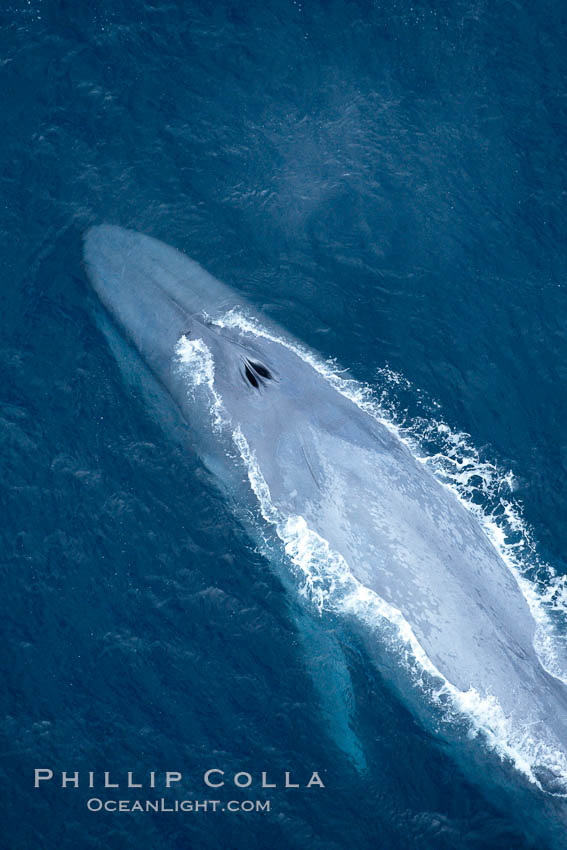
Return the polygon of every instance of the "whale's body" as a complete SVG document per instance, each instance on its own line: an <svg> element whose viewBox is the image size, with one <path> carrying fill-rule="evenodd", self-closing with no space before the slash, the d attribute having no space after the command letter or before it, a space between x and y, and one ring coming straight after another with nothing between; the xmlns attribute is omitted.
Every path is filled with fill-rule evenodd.
<svg viewBox="0 0 567 850"><path fill-rule="evenodd" d="M250 487L240 483L220 428L215 427L210 385L189 393L186 376L179 364L180 339L193 351L206 349L214 370L214 398L222 407L224 419L247 447L275 512L282 522L300 520L352 574L355 580L400 614L436 671L455 689L495 701L514 739L521 740L525 733L543 754L540 762L557 776L550 753L562 758L567 748L567 700L564 685L545 671L534 648L535 622L518 583L484 532L476 517L418 461L394 433L334 388L324 376L275 334L264 335L226 321L227 312L237 306L252 314L242 298L181 253L152 238L116 227L103 226L90 229L85 239L85 261L91 283L113 319L175 401L194 432L203 459L220 479L234 477L235 486Z"/></svg>

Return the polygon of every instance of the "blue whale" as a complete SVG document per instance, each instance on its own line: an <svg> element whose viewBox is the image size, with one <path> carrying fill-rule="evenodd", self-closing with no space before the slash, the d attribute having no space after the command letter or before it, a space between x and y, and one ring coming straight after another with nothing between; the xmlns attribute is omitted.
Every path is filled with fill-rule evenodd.
<svg viewBox="0 0 567 850"><path fill-rule="evenodd" d="M459 710L471 712L502 752L540 788L558 795L567 792L567 688L544 668L534 646L536 622L517 580L488 537L475 515L413 455L397 434L333 385L310 353L246 304L243 298L182 253L150 237L118 227L104 225L89 229L84 240L85 264L90 282L113 321L178 407L190 427L201 458L235 502L254 508L281 541L291 565L320 607L328 603L349 612L382 620L400 661L416 678L425 678Z"/></svg>

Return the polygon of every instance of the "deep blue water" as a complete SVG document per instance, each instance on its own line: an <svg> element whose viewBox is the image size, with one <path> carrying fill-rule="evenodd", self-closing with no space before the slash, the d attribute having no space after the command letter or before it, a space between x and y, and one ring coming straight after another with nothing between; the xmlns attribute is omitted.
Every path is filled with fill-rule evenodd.
<svg viewBox="0 0 567 850"><path fill-rule="evenodd" d="M544 845L530 829L543 807L534 791L533 809L506 807L466 775L404 708L358 644L336 621L319 624L343 642L355 693L351 719L370 769L362 775L333 739L298 633L296 602L235 519L192 450L171 440L139 395L126 384L94 316L81 258L81 235L89 225L105 221L141 230L185 251L324 356L333 356L381 394L385 363L409 383L388 388L399 409L415 420L433 411L454 430L470 433L470 445L516 477L516 494L536 545L536 557L567 574L567 391L567 158L567 6L549 0L424 2L171 2L6 0L0 12L2 93L0 422L2 461L2 672L1 706L3 811L0 842L2 848L361 848L526 848ZM183 795L206 797L199 779L204 768L322 774L326 789L274 791L269 814L96 814L86 811L89 789L32 788L35 767L74 771L181 770L187 778Z"/></svg>

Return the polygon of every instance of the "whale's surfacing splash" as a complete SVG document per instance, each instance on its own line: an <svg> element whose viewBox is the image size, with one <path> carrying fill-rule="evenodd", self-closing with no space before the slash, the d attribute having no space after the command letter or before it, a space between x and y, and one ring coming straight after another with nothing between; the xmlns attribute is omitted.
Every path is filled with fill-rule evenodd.
<svg viewBox="0 0 567 850"><path fill-rule="evenodd" d="M467 713L488 742L543 791L567 795L567 687L544 668L534 647L535 621L518 582L471 511L419 461L393 431L330 381L314 356L279 329L255 314L239 295L181 253L152 238L117 227L103 226L90 229L85 238L85 261L91 283L116 324L174 400L191 427L201 458L236 502L252 505L282 541L290 566L317 605L352 614L376 628L410 676L425 683L423 699L442 699L456 711Z"/></svg>

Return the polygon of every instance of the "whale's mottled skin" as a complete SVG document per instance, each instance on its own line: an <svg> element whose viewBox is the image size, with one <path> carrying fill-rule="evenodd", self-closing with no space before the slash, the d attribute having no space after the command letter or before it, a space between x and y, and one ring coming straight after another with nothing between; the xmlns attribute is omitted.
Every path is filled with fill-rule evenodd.
<svg viewBox="0 0 567 850"><path fill-rule="evenodd" d="M110 225L90 228L85 238L84 255L90 281L110 315L172 397L195 432L199 431L200 452L215 474L230 476L230 460L218 445L208 408L188 391L176 367L175 350L181 336L204 341L214 361L215 389L233 425L238 426L255 455L273 502L282 515L299 515L345 559L355 577L402 613L434 666L456 688L496 698L515 731L525 728L542 745L565 753L567 741L567 700L564 685L545 671L534 649L535 622L519 586L472 513L417 460L392 432L334 389L324 377L294 351L278 342L246 331L217 326L214 320L245 301L183 254L150 237Z"/></svg>

